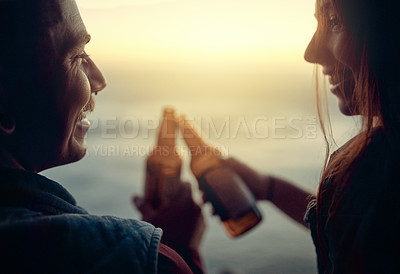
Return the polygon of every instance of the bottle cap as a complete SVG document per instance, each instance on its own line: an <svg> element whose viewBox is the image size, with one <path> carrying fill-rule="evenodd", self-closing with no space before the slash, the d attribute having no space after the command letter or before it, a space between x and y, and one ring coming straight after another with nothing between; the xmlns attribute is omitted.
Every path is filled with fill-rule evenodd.
<svg viewBox="0 0 400 274"><path fill-rule="evenodd" d="M171 147L175 146L176 128L175 113L173 108L171 107L165 107L164 109L163 116L159 130L158 137L157 146L166 146Z"/></svg>

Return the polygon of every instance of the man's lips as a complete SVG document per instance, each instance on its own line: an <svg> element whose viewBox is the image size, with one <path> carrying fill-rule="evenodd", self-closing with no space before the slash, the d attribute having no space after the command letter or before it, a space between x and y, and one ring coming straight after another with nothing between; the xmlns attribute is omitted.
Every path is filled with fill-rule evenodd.
<svg viewBox="0 0 400 274"><path fill-rule="evenodd" d="M93 96L90 96L88 103L87 103L83 109L83 112L90 111L88 112L92 112L94 110L95 106L95 102L93 98Z"/></svg>
<svg viewBox="0 0 400 274"><path fill-rule="evenodd" d="M90 121L86 118L83 119L76 124L84 128L89 128L90 126Z"/></svg>
<svg viewBox="0 0 400 274"><path fill-rule="evenodd" d="M86 118L84 118L76 124L76 128L74 132L74 136L78 138L79 139L84 139L86 134L88 131L90 127L90 123L88 119Z"/></svg>
<svg viewBox="0 0 400 274"><path fill-rule="evenodd" d="M82 109L81 113L78 117L78 119L76 123L75 136L79 138L79 139L83 139L88 131L90 127L90 122L86 117L86 112L82 111L84 110Z"/></svg>
<svg viewBox="0 0 400 274"><path fill-rule="evenodd" d="M77 123L85 119L87 120L86 117L87 113L93 111L95 107L95 102L92 96L91 96L88 103L84 106L79 115L77 119Z"/></svg>
<svg viewBox="0 0 400 274"><path fill-rule="evenodd" d="M81 122L82 120L86 119L86 112L84 112L83 109L77 119L77 123Z"/></svg>

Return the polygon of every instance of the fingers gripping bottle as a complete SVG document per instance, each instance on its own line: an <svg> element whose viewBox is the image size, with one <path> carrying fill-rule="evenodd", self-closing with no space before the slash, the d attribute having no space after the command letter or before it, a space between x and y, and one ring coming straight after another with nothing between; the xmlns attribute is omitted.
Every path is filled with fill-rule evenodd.
<svg viewBox="0 0 400 274"><path fill-rule="evenodd" d="M260 212L256 205L256 200L246 185L235 171L223 165L221 161L221 153L215 148L205 143L200 136L185 118L181 116L179 119L179 125L184 139L191 153L191 169L199 184L199 188L204 192L207 200L211 202L216 212L219 216L228 234L233 237L241 235L253 227L261 221L262 217Z"/></svg>
<svg viewBox="0 0 400 274"><path fill-rule="evenodd" d="M152 150L147 159L145 189L145 199L155 208L161 207L169 203L177 194L180 185L180 176L182 161L176 151L175 143L176 131L176 122L173 108L165 108L158 135L158 139L156 147Z"/></svg>

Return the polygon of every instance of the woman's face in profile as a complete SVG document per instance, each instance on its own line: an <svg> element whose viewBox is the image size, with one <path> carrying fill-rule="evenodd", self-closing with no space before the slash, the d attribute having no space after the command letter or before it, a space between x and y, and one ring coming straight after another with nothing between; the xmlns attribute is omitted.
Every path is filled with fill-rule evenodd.
<svg viewBox="0 0 400 274"><path fill-rule="evenodd" d="M28 143L37 147L31 154L25 156L26 166L31 166L33 170L39 171L51 167L73 162L82 158L86 152L85 136L89 128L88 120L84 119L87 111L92 111L94 107L92 93L102 90L106 85L103 75L85 51L85 45L89 42L90 37L86 30L74 0L39 0L38 11L34 16L39 17L41 36L38 40L38 48L37 57L38 70L37 77L41 87L46 88L37 88L36 93L41 97L33 102L32 117L26 117L24 121L17 121L16 127L23 127L32 123L29 119L35 119L35 125L31 130Z"/></svg>
<svg viewBox="0 0 400 274"><path fill-rule="evenodd" d="M317 0L316 10L315 15L318 21L318 29L309 44L305 52L305 59L309 62L318 64L322 66L322 71L324 75L329 76L330 88L331 92L338 98L338 105L341 112L346 115L351 115L358 114L355 108L355 103L353 97L355 83L356 79L355 76L358 75L358 66L350 62L352 54L351 46L349 46L350 36L346 27L340 19L341 17L332 4L331 0ZM317 34L319 39L317 40ZM326 22L321 22L323 20Z"/></svg>

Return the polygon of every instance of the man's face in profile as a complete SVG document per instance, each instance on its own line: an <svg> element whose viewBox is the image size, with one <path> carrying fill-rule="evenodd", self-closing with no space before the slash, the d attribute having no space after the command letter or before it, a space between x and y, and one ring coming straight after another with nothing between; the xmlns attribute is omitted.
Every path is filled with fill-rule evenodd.
<svg viewBox="0 0 400 274"><path fill-rule="evenodd" d="M85 155L86 149L85 136L89 127L85 112L93 110L94 105L92 93L102 90L106 84L104 77L85 51L85 45L89 42L90 37L86 30L74 0L37 0L34 5L36 10L28 11L36 14L31 15L35 24L33 33L37 33L34 59L33 75L37 84L31 87L32 91L37 95L31 104L31 108L23 109L23 115L16 122L16 132L21 140L20 143L27 143L22 153L24 158L22 163L25 168L38 171L55 166L77 161Z"/></svg>

